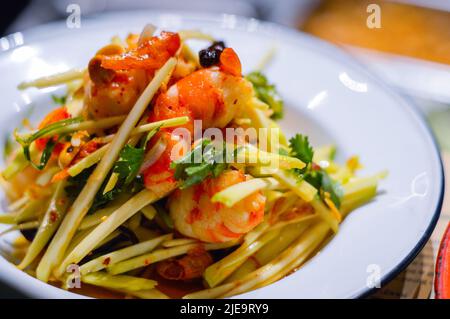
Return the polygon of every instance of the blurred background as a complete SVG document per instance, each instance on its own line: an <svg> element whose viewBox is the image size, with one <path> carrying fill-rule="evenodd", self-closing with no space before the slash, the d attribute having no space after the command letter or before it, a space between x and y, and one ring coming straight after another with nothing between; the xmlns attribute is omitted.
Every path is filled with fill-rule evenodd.
<svg viewBox="0 0 450 319"><path fill-rule="evenodd" d="M399 0L393 1L357 0L186 0L30 0L8 2L8 10L0 11L0 51L10 48L15 40L14 33L51 21L64 19L68 16L67 7L71 4L78 4L81 9L82 17L112 11L152 9L235 14L279 23L314 35L342 47L400 93L414 100L427 117L436 135L448 168L450 149L450 0ZM418 297L425 298L432 296L432 275L434 267L435 253L441 235L450 215L448 195L441 220L429 244L415 263L417 267L408 274L407 270L376 296L382 298ZM380 26L372 19L372 28L367 27L368 18L373 12L374 3L380 10ZM0 298L20 296L18 294L0 284ZM432 260L431 264L426 262L427 258ZM447 168L447 177L450 172Z"/></svg>
<svg viewBox="0 0 450 319"><path fill-rule="evenodd" d="M113 11L152 9L234 14L276 22L314 35L339 45L365 63L376 73L401 93L413 97L427 114L443 148L450 150L450 52L450 0L408 0L386 1L364 0L192 0L185 1L170 0L25 0L9 2L8 9L0 12L0 36L7 36L43 23L68 17L67 8L70 4L78 4L81 9L82 17ZM366 22L370 14L367 9L370 4L376 4L380 6L381 20L380 28L368 28ZM0 51L5 41L0 41Z"/></svg>

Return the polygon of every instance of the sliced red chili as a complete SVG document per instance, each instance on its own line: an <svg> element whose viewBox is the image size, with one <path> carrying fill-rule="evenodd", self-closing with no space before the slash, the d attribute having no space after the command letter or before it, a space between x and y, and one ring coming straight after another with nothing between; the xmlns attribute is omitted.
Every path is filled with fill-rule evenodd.
<svg viewBox="0 0 450 319"><path fill-rule="evenodd" d="M225 48L221 55L220 56L220 69L224 72L228 73L235 76L241 76L242 72L242 68L240 60L238 56L235 51L231 48Z"/></svg>
<svg viewBox="0 0 450 319"><path fill-rule="evenodd" d="M61 107L54 110L47 115L38 126L38 129L42 129L49 125L59 121L64 120L70 118L70 115L65 107ZM46 137L36 139L35 143L38 150L43 151L45 148L50 138ZM59 143L54 147L53 154L58 154L62 151L63 144ZM52 138L55 143L58 139L58 135Z"/></svg>

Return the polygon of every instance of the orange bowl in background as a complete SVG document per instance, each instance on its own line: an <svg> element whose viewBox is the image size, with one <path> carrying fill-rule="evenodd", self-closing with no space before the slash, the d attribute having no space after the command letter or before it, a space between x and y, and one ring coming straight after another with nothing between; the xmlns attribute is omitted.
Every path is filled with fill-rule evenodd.
<svg viewBox="0 0 450 319"><path fill-rule="evenodd" d="M307 19L299 24L299 28L307 32L324 39L339 44L345 44L405 56L432 61L444 64L450 64L450 12L384 0L323 0ZM366 10L370 4L379 4L381 12L381 27L372 29L367 27L366 21L369 15Z"/></svg>

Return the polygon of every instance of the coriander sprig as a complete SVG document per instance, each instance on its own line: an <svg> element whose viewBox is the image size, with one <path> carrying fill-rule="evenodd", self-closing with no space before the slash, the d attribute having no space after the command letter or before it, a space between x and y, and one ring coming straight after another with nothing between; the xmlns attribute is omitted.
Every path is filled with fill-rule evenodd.
<svg viewBox="0 0 450 319"><path fill-rule="evenodd" d="M228 168L228 164L224 162L226 161L225 144L219 145L210 141L205 139L191 150L190 152L180 159L171 163L171 167L174 171L174 178L181 181L180 188L181 190L200 183L208 177L218 177L224 170Z"/></svg>
<svg viewBox="0 0 450 319"><path fill-rule="evenodd" d="M336 207L339 208L343 194L341 186L338 182L333 180L326 171L317 165L313 165L314 150L312 146L310 145L308 137L297 133L294 137L289 140L291 150L290 155L299 159L308 165L302 169L293 169L294 173L301 179L305 180L317 189L323 200L328 192L331 200Z"/></svg>

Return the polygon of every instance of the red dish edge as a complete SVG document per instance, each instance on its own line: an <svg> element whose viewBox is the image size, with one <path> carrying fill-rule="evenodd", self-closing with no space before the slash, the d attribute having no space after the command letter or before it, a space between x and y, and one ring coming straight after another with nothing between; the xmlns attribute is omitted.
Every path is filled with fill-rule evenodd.
<svg viewBox="0 0 450 319"><path fill-rule="evenodd" d="M436 272L434 286L435 284L435 299L450 299L450 223L449 223L445 232L444 236L440 245L438 256L436 262Z"/></svg>

